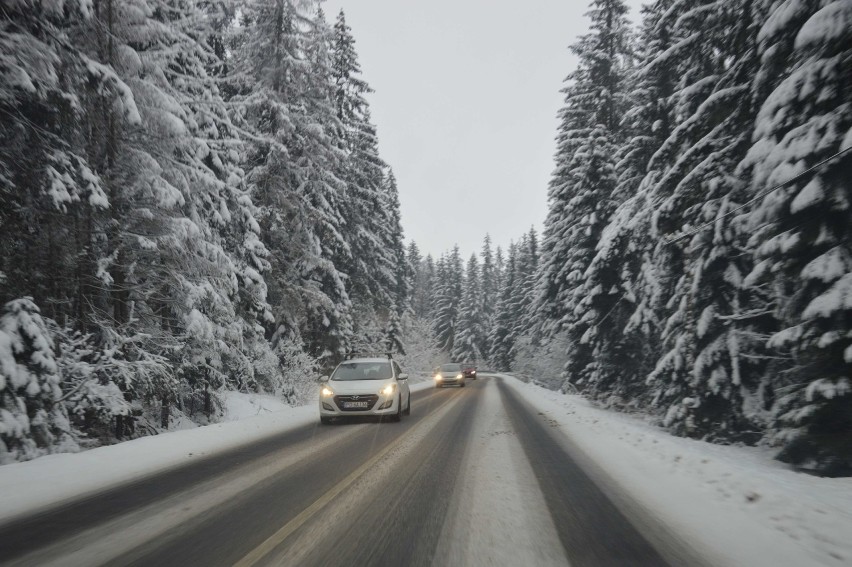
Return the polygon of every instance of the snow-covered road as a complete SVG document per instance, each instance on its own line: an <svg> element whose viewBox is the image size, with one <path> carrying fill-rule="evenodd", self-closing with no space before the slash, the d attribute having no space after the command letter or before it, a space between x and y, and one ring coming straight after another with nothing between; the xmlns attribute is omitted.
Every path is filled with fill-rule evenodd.
<svg viewBox="0 0 852 567"><path fill-rule="evenodd" d="M492 565L848 565L852 485L848 479L819 479L793 473L747 449L717 447L669 436L636 419L595 409L579 398L546 391L506 376L491 376L459 389L433 390L423 383L414 388L413 415L400 423L360 423L318 426L315 407L290 409L236 422L164 435L73 455L61 455L0 468L0 482L17 490L0 494L0 563L14 565L333 565L337 564Z"/></svg>
<svg viewBox="0 0 852 567"><path fill-rule="evenodd" d="M0 534L10 565L368 565L489 565L493 564L600 565L629 560L635 564L660 565L664 562L612 506L601 513L600 496L591 482L583 486L540 484L538 466L551 458L554 445L533 428L523 434L538 448L524 447L516 429L518 419L539 421L535 413L516 404L511 411L504 398L514 397L493 378L468 383L466 388L416 392L413 415L401 424L361 423L330 426L304 425L256 444L127 485L36 518L18 521ZM571 518L554 513L566 498L577 507ZM617 533L619 545L608 542Z"/></svg>

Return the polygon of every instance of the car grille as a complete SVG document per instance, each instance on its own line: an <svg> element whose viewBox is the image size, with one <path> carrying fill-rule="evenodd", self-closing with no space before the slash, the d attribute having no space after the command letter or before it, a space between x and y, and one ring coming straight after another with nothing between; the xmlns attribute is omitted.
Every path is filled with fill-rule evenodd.
<svg viewBox="0 0 852 567"><path fill-rule="evenodd" d="M368 411L372 409L378 400L379 396L375 394L364 394L362 395L342 395L334 396L335 405L342 411L351 411L355 412L362 411ZM366 408L344 408L344 402L363 402L367 401L368 403Z"/></svg>

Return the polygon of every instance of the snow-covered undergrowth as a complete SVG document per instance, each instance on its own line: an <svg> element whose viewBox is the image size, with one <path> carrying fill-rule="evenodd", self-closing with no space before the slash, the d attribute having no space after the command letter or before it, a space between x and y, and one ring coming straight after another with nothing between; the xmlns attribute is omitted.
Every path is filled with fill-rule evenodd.
<svg viewBox="0 0 852 567"><path fill-rule="evenodd" d="M529 335L520 335L514 345L515 359L512 365L512 374L524 377L524 381L530 381L544 386L552 390L559 390L565 381L561 376L566 361L569 344L567 338L563 333L543 344L535 345Z"/></svg>
<svg viewBox="0 0 852 567"><path fill-rule="evenodd" d="M406 332L405 339L405 354L395 355L396 359L404 370L411 377L412 383L431 379L432 369L439 365L449 361L449 357L437 347L430 321L411 317L405 321L405 328Z"/></svg>
<svg viewBox="0 0 852 567"><path fill-rule="evenodd" d="M614 482L714 564L759 566L850 565L852 560L852 478L822 478L793 471L772 458L774 453L764 448L724 446L673 436L637 417L596 408L581 396L565 395L508 377L507 383L542 412L556 429L562 432L611 477Z"/></svg>

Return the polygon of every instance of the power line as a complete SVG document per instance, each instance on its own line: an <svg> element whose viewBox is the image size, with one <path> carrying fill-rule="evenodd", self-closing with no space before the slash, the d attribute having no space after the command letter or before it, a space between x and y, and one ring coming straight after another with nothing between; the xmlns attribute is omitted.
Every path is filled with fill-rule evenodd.
<svg viewBox="0 0 852 567"><path fill-rule="evenodd" d="M741 205L714 219L701 225L694 230L676 237L671 238L666 241L667 244L671 244L685 238L694 236L703 230L716 224L720 218L724 218L743 209L761 198L778 189L787 186L800 178L835 159L840 156L852 150L852 146L837 152L791 178L768 189L758 194L754 197Z"/></svg>

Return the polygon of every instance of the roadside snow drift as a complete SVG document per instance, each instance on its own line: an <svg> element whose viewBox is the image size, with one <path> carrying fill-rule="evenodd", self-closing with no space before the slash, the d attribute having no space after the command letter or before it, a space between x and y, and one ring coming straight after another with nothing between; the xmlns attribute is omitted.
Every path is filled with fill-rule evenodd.
<svg viewBox="0 0 852 567"><path fill-rule="evenodd" d="M582 397L555 392L505 376L505 381L535 407L613 481L618 488L714 564L736 566L852 566L852 478L822 478L792 471L772 458L774 452L764 448L723 446L672 436L636 417L595 408Z"/></svg>

